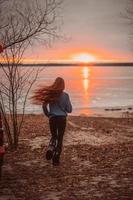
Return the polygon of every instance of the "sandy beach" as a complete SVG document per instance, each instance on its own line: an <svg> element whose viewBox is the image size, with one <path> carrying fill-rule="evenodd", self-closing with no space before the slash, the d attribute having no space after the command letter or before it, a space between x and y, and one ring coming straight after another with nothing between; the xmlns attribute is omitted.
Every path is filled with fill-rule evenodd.
<svg viewBox="0 0 133 200"><path fill-rule="evenodd" d="M0 182L0 200L100 200L129 200L133 199L133 125L133 118L94 117L76 116L69 116L65 136L64 135L63 151L61 157L61 164L57 167L52 166L52 162L45 159L45 154L50 135L47 118L42 115L27 115L25 119L25 124L20 138L20 142L18 150L12 153L7 151L3 168L3 176Z"/></svg>

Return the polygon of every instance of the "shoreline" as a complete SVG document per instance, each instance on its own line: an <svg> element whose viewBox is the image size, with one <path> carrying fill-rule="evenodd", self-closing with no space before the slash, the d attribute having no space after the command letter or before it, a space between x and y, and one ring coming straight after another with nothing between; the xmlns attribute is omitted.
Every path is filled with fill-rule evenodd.
<svg viewBox="0 0 133 200"><path fill-rule="evenodd" d="M72 116L77 116L94 117L103 117L120 118L133 118L133 106L109 106L107 107L100 107L88 108L80 109L82 108L77 109L73 109L73 112L67 115ZM42 110L39 111L34 109L30 112L25 112L25 115L44 115Z"/></svg>

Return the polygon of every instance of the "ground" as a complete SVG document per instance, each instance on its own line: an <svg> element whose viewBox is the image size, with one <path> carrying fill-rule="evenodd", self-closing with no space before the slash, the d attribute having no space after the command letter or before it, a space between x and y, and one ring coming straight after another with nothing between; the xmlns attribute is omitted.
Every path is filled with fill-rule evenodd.
<svg viewBox="0 0 133 200"><path fill-rule="evenodd" d="M133 199L133 123L133 119L92 117L74 116L69 117L64 140L63 151L61 157L61 162L60 166L56 167L52 165L51 161L46 161L45 154L47 146L50 136L47 119L40 115L26 115L25 124L20 138L20 142L18 150L14 152L7 151L3 168L3 175L0 184L0 200L102 200L129 200Z"/></svg>

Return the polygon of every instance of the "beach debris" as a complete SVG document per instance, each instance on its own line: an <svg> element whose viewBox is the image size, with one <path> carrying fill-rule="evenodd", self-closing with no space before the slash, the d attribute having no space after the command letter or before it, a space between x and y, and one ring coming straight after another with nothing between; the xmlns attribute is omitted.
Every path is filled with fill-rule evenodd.
<svg viewBox="0 0 133 200"><path fill-rule="evenodd" d="M121 111L123 109L121 108L106 108L103 110L108 111Z"/></svg>
<svg viewBox="0 0 133 200"><path fill-rule="evenodd" d="M132 107L128 107L128 110L132 110L133 108Z"/></svg>
<svg viewBox="0 0 133 200"><path fill-rule="evenodd" d="M133 112L125 111L126 112L122 112L122 117L125 118L130 119L128 118L133 118Z"/></svg>

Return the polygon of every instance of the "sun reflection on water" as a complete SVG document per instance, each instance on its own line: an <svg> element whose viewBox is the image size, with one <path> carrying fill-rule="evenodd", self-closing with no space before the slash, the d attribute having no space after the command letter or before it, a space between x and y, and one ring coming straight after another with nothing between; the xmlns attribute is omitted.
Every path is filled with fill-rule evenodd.
<svg viewBox="0 0 133 200"><path fill-rule="evenodd" d="M85 79L89 77L90 69L89 68L85 66L86 67L83 67L82 71L83 75L83 79L84 77Z"/></svg>
<svg viewBox="0 0 133 200"><path fill-rule="evenodd" d="M90 68L85 66L85 68L84 66L82 70L83 80L83 86L86 94L88 94L88 92L90 81L89 79L90 75Z"/></svg>

